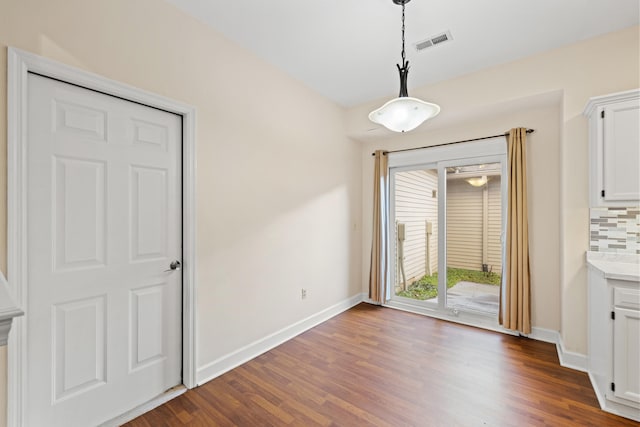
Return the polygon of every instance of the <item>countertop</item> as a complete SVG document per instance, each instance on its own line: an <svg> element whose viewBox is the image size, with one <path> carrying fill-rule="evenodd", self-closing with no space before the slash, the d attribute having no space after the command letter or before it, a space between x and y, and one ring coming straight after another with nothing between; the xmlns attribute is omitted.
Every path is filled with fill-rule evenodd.
<svg viewBox="0 0 640 427"><path fill-rule="evenodd" d="M587 251L586 258L588 265L603 273L605 278L630 281L640 281L640 255L632 254L621 254L602 252Z"/></svg>

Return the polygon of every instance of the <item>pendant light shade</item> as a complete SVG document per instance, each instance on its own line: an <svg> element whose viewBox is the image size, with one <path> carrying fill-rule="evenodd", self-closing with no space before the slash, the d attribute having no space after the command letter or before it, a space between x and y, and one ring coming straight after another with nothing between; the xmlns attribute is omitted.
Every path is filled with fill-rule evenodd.
<svg viewBox="0 0 640 427"><path fill-rule="evenodd" d="M480 177L475 177L466 179L467 182L471 185L475 187L480 187L488 183L488 177L486 176L482 176Z"/></svg>
<svg viewBox="0 0 640 427"><path fill-rule="evenodd" d="M369 119L373 122L382 125L388 129L395 132L404 132L413 130L425 121L437 115L440 111L440 107L435 104L423 101L418 98L408 97L398 97L387 102L381 107L373 111L369 115Z"/></svg>
<svg viewBox="0 0 640 427"><path fill-rule="evenodd" d="M382 125L388 129L395 132L404 132L413 130L427 120L436 116L440 111L440 107L435 104L427 102L414 98L408 96L407 83L409 64L405 56L405 4L411 0L393 0L394 3L402 6L402 66L397 63L400 79L400 92L398 97L389 101L379 108L373 111L369 115L369 119L373 122Z"/></svg>

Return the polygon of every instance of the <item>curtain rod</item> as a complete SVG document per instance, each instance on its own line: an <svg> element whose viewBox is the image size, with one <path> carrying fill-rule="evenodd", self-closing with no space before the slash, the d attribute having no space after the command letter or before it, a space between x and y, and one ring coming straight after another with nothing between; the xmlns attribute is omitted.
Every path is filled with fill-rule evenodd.
<svg viewBox="0 0 640 427"><path fill-rule="evenodd" d="M416 150L420 149L436 147L449 145L468 142L478 141L483 140L490 139L502 136L508 136L510 132L505 132L504 134L500 134L496 135L477 138L464 140L444 143L428 146L419 147L402 149L390 151L384 151L383 154L393 153L400 152ZM535 129L527 129L526 132L528 134L535 132ZM375 156L375 152L370 155Z"/></svg>

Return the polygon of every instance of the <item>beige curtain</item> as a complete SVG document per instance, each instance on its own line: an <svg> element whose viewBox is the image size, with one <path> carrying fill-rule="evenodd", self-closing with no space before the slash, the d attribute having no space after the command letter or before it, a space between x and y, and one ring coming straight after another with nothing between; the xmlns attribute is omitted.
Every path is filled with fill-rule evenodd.
<svg viewBox="0 0 640 427"><path fill-rule="evenodd" d="M387 249L388 235L387 215L388 209L388 159L386 153L379 149L375 154L374 177L373 226L371 257L369 281L369 299L380 304L384 303L386 299L388 276L388 253Z"/></svg>
<svg viewBox="0 0 640 427"><path fill-rule="evenodd" d="M501 290L499 318L501 325L508 329L519 331L524 334L529 334L531 330L531 313L528 229L526 172L526 128L516 128L510 130L508 138L508 189L507 237L506 246L505 285Z"/></svg>

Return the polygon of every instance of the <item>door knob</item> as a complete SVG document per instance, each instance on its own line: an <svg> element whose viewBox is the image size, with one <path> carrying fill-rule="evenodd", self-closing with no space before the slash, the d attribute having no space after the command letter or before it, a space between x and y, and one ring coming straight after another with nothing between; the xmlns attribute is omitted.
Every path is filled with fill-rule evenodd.
<svg viewBox="0 0 640 427"><path fill-rule="evenodd" d="M174 261L170 263L170 269L164 271L167 272L174 271L182 269L181 268L181 264L179 261L175 260Z"/></svg>

